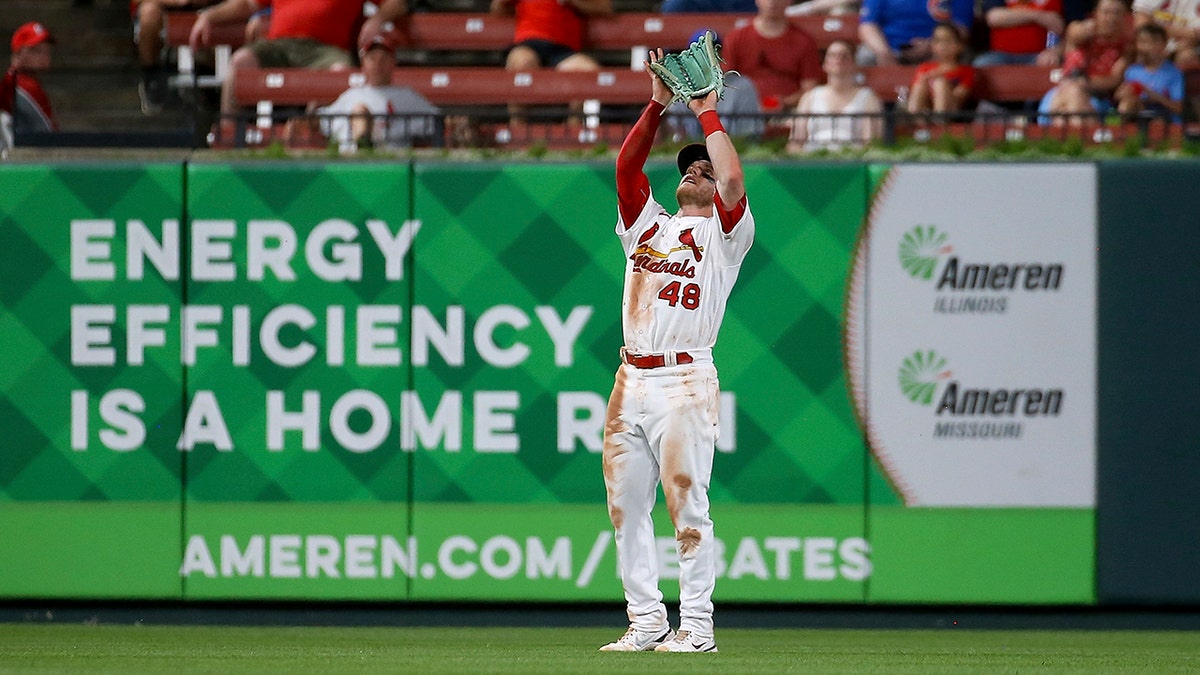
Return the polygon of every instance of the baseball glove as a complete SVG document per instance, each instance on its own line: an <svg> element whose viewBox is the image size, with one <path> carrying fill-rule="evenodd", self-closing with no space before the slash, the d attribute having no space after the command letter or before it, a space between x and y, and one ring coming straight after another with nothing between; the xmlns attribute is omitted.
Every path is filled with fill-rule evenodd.
<svg viewBox="0 0 1200 675"><path fill-rule="evenodd" d="M712 91L716 91L719 98L723 95L725 74L720 65L722 61L719 54L719 49L713 42L713 32L707 31L684 51L665 55L663 59L649 64L651 69L667 86L673 94L672 103L676 101L686 102L690 99L703 97Z"/></svg>

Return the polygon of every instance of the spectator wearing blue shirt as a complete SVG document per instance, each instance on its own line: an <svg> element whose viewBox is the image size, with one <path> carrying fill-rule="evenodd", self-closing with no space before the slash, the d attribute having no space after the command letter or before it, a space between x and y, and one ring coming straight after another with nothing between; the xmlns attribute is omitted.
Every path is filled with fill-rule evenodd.
<svg viewBox="0 0 1200 675"><path fill-rule="evenodd" d="M868 66L873 65L914 64L928 60L931 55L929 44L934 28L938 23L951 22L957 26L965 39L974 20L974 0L864 0L860 13L859 30L860 47L857 58L860 65Z"/></svg>
<svg viewBox="0 0 1200 675"><path fill-rule="evenodd" d="M1183 106L1184 92L1184 78L1181 72L1168 57L1168 34L1160 24L1148 23L1138 28L1135 35L1136 61L1125 70L1124 80L1114 93L1118 111L1125 117L1134 117L1142 113L1152 113L1162 116L1169 115L1172 122L1179 122Z"/></svg>

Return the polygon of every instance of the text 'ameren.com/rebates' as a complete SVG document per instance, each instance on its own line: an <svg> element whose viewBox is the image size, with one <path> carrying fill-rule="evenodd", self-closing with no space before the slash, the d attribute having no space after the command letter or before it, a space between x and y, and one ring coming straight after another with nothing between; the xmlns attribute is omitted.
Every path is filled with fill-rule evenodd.
<svg viewBox="0 0 1200 675"><path fill-rule="evenodd" d="M228 578L247 577L279 579L339 579L352 580L444 577L457 581L483 576L500 581L517 578L573 580L578 588L588 587L611 544L612 532L601 530L588 546L584 541L574 550L571 537L559 536L548 545L542 537L493 536L482 541L462 534L443 538L433 555L422 558L417 536L401 540L389 535L351 535L341 538L324 534L260 534L247 537L192 535L188 541L179 574L183 577ZM807 581L864 581L871 573L870 546L864 538L769 536L741 538L733 548L717 537L717 577L733 579L788 580L798 575ZM677 541L672 537L657 537L659 576L665 579L678 578ZM582 557L572 554L586 546L588 552Z"/></svg>

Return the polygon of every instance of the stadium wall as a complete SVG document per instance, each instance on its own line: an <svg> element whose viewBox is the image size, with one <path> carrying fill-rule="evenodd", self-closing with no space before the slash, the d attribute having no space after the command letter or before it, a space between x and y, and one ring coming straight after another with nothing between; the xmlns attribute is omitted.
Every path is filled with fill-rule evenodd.
<svg viewBox="0 0 1200 675"><path fill-rule="evenodd" d="M600 432L620 339L621 249L612 233L615 203L611 164L415 163L214 163L9 165L0 167L2 248L0 392L0 598L578 601L621 598L599 464ZM711 490L721 563L718 600L754 602L1060 604L1195 602L1181 566L1146 587L1143 577L1164 558L1195 553L1185 496L1197 435L1141 397L1147 384L1171 384L1181 407L1195 319L1191 250L1176 235L1196 210L1159 198L1154 223L1131 205L1131 186L1182 186L1200 177L1199 164L876 165L767 163L746 170L758 236L730 301L716 356L722 376L722 433ZM674 537L664 512L657 514L665 592L673 598ZM1146 272L1160 256L1178 263L1176 285L1166 292ZM1171 319L1136 299L1175 292ZM674 185L674 168L665 162L650 169L652 185ZM1150 339L1134 328L1164 322ZM1121 545L1137 530L1140 547Z"/></svg>

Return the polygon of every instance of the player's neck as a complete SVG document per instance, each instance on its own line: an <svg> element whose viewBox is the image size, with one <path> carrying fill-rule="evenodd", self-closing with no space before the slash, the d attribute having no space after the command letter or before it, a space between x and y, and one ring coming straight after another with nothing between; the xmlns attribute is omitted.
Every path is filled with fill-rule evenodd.
<svg viewBox="0 0 1200 675"><path fill-rule="evenodd" d="M688 204L681 204L680 208L677 214L679 217L692 216L711 217L713 214L713 206L711 203L703 206Z"/></svg>

